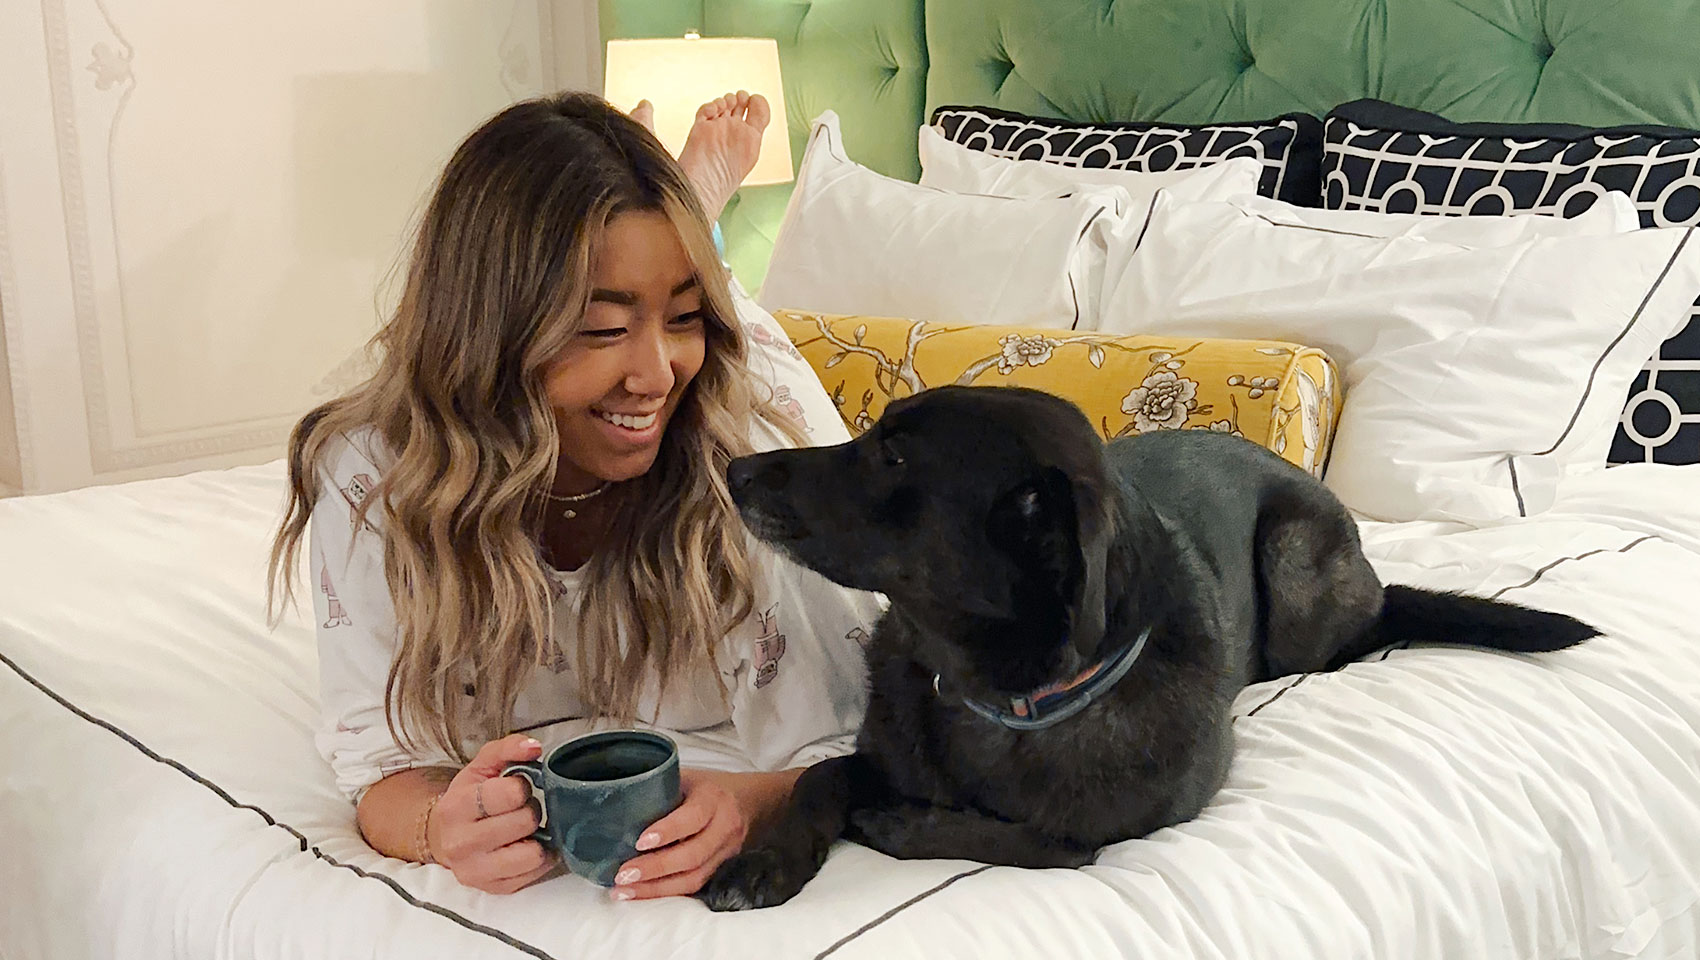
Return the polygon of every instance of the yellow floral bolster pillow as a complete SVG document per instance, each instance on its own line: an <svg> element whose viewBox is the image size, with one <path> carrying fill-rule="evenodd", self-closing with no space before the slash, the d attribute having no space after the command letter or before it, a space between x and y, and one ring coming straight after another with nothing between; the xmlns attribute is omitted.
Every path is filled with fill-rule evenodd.
<svg viewBox="0 0 1700 960"><path fill-rule="evenodd" d="M1235 434L1261 444L1314 475L1320 477L1343 400L1343 386L1333 361L1320 350L1282 342L1114 335L1007 326L945 325L905 319L825 315L783 310L774 313L788 336L820 377L853 436L858 435L876 421L889 401L943 384L1008 385L1036 388L1066 398L1081 407L1107 439L1164 429L1207 429Z"/></svg>

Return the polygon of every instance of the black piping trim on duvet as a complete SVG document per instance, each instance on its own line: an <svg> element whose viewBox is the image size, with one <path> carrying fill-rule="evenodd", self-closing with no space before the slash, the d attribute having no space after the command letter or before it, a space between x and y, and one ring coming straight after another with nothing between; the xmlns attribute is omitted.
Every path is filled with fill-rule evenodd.
<svg viewBox="0 0 1700 960"><path fill-rule="evenodd" d="M897 905L843 937L816 955L814 960L821 960L902 911L950 886L959 880L990 870L995 865L983 865L954 875L926 890Z"/></svg>
<svg viewBox="0 0 1700 960"><path fill-rule="evenodd" d="M380 882L409 905L443 917L470 931L490 937L525 954L545 960L558 960L542 949L499 930L476 922L452 910L414 896L392 878L341 862L322 851L294 827L277 819L262 807L238 801L219 785L195 772L181 762L160 755L135 737L108 721L95 717L42 683L1 651L0 661L26 682L76 716L115 735L151 760L169 767L209 790L233 808L254 812L269 826L284 830L296 839L301 850L334 867L349 871L362 878ZM993 865L983 865L957 874L893 907L838 940L816 955L816 960L826 957L899 913L945 889L957 881L991 869Z"/></svg>
<svg viewBox="0 0 1700 960"><path fill-rule="evenodd" d="M1606 552L1625 553L1637 546L1650 540L1660 539L1656 535L1648 534L1636 539L1625 545L1614 550L1606 548L1598 548L1575 555L1571 555L1558 558L1538 569L1532 577L1521 583L1502 588L1489 596L1488 599L1496 600L1509 592L1531 586L1540 580L1547 572L1567 562L1576 561ZM1389 647L1374 662L1384 661L1393 651L1408 649L1412 641L1406 641Z"/></svg>
<svg viewBox="0 0 1700 960"><path fill-rule="evenodd" d="M283 829L297 839L301 850L334 867L350 871L360 877L381 882L409 905L441 916L470 931L488 936L540 960L557 960L551 954L494 928L478 923L442 906L416 898L390 877L366 871L356 866L340 862L310 843L304 834L292 826L278 820L263 808L238 801L217 784L198 774L180 762L160 755L133 736L109 722L93 716L48 687L26 671L1 651L0 661L25 681L78 717L115 735L155 762L168 766L208 789L233 808L251 811L256 814L269 826Z"/></svg>
<svg viewBox="0 0 1700 960"><path fill-rule="evenodd" d="M1515 455L1508 455L1507 460L1510 476L1512 491L1515 497L1518 509L1518 517L1523 518L1527 517L1525 502L1521 491L1515 463Z"/></svg>

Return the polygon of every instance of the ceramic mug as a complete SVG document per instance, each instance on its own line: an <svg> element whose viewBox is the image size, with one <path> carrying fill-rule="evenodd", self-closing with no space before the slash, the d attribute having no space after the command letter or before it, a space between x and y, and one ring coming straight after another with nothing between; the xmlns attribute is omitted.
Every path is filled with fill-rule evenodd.
<svg viewBox="0 0 1700 960"><path fill-rule="evenodd" d="M678 751L675 743L665 735L645 730L616 730L589 734L567 741L547 753L541 760L508 765L501 774L526 777L541 808L540 825L533 838L559 853L572 873L609 888L621 865L636 855L635 842L644 830L677 807L681 800Z"/></svg>

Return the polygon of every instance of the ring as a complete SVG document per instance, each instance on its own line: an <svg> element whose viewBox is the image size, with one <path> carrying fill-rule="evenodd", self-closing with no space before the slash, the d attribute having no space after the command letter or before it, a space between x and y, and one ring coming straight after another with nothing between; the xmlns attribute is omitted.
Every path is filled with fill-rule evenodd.
<svg viewBox="0 0 1700 960"><path fill-rule="evenodd" d="M487 812L484 805L481 792L483 783L481 782L475 786L475 803L480 820L490 816Z"/></svg>

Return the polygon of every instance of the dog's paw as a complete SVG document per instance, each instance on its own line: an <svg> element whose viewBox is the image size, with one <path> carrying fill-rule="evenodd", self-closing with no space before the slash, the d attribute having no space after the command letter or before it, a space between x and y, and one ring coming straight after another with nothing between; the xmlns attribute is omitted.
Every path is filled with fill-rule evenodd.
<svg viewBox="0 0 1700 960"><path fill-rule="evenodd" d="M749 910L782 904L797 894L807 880L806 871L800 870L778 850L771 848L755 848L738 854L724 861L695 896L713 910L719 912Z"/></svg>

